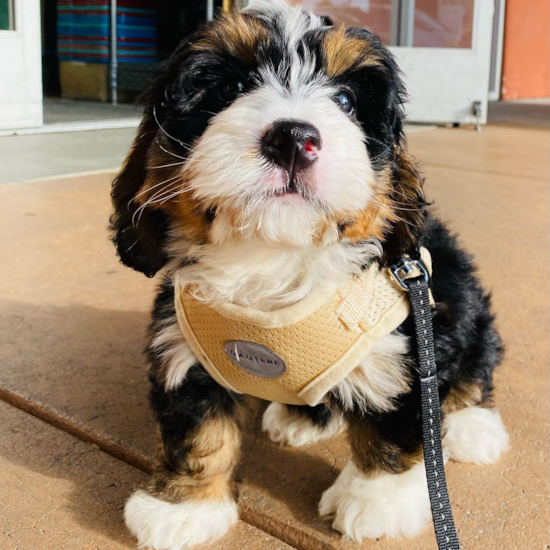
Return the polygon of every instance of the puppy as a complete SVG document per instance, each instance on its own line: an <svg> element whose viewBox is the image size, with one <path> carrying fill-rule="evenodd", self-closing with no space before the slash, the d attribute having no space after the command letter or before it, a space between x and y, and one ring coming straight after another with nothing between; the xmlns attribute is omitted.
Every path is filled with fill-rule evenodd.
<svg viewBox="0 0 550 550"><path fill-rule="evenodd" d="M405 91L395 59L374 34L363 29L332 26L331 21L276 0L255 2L243 12L221 15L182 42L143 96L144 117L130 152L113 186L112 238L123 263L151 277L161 269L164 274L153 308L147 352L150 364L151 402L163 440L157 468L146 489L137 491L126 504L125 521L143 547L177 550L220 538L238 519L231 479L239 458L240 429L251 399L219 384L205 369L182 334L175 310L175 280L191 284L200 300L211 305L230 303L270 313L305 299L323 285L340 290L372 265L387 266L422 246L429 250L433 264L433 317L446 457L464 462L493 463L507 446L507 434L492 403L492 372L501 360L502 349L487 295L476 278L470 258L441 223L427 212L422 178L407 151L403 130ZM272 440L296 447L330 437L347 427L353 456L335 482L322 496L319 513L332 519L332 526L351 539L412 536L429 523L430 511L422 453L419 387L413 324L410 318L384 337L314 407L271 403L263 415L263 428Z"/></svg>

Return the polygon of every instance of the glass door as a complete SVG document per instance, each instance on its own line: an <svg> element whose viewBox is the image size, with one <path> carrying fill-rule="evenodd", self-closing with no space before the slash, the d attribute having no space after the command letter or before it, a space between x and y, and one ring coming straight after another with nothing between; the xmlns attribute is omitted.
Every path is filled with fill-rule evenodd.
<svg viewBox="0 0 550 550"><path fill-rule="evenodd" d="M7 129L40 126L42 122L42 97L40 25L40 5L39 0L0 0L0 66L2 70L2 76L0 80L0 129Z"/></svg>
<svg viewBox="0 0 550 550"><path fill-rule="evenodd" d="M291 0L315 12L331 16L335 23L343 22L368 29L380 36L381 40L393 50L404 73L409 94L408 117L409 121L432 123L486 123L494 0Z"/></svg>

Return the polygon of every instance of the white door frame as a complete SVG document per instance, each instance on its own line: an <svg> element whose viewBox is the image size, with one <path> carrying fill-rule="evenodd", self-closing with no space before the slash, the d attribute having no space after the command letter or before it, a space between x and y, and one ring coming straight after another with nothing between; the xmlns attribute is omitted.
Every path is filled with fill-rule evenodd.
<svg viewBox="0 0 550 550"><path fill-rule="evenodd" d="M493 27L491 61L489 89L488 97L490 101L495 101L500 99L501 93L502 66L503 54L504 32L506 0L495 0L495 10Z"/></svg>
<svg viewBox="0 0 550 550"><path fill-rule="evenodd" d="M0 80L0 129L23 128L42 126L43 120L41 38L40 11L40 0L14 0L14 8L15 30L0 31L0 67L2 67L2 76Z"/></svg>

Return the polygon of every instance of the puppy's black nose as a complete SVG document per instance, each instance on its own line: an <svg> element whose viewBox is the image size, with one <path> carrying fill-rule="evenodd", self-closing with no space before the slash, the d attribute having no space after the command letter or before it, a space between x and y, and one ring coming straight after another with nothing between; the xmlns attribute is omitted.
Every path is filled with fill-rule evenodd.
<svg viewBox="0 0 550 550"><path fill-rule="evenodd" d="M262 152L266 157L287 170L291 178L296 173L309 167L317 159L318 153L322 146L320 134L316 127L310 124L294 120L276 120L263 136L261 146Z"/></svg>

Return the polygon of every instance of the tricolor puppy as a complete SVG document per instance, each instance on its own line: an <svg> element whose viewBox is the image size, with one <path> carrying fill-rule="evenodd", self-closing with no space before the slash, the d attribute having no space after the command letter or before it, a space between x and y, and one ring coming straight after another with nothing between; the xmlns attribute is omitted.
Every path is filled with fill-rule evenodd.
<svg viewBox="0 0 550 550"><path fill-rule="evenodd" d="M238 519L232 476L238 462L242 421L258 396L272 401L263 415L263 429L273 441L299 447L347 430L353 454L333 486L325 490L318 511L350 539L413 536L429 522L430 511L422 454L419 387L413 326L400 290L387 280L385 268L406 255L421 252L432 269L433 316L446 457L466 462L493 463L507 446L507 435L492 401L492 372L501 359L502 349L487 296L475 276L471 260L440 222L427 213L420 175L407 150L402 128L405 90L395 60L376 36L362 29L332 26L331 21L275 0L254 3L242 13L222 15L182 42L144 95L144 117L131 150L113 186L112 237L123 263L150 276L163 269L163 279L153 308L149 347L151 402L164 441L156 470L148 486L132 495L124 510L127 524L143 547L176 550L220 538Z"/></svg>

